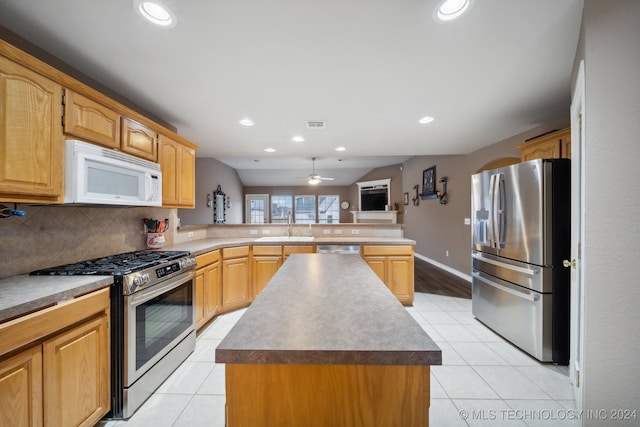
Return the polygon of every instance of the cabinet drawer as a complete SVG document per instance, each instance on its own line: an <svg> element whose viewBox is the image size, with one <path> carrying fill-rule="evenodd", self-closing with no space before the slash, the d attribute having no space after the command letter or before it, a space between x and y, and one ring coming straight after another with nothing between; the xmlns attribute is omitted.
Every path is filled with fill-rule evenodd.
<svg viewBox="0 0 640 427"><path fill-rule="evenodd" d="M253 246L253 256L282 256L282 246L278 245L276 246Z"/></svg>
<svg viewBox="0 0 640 427"><path fill-rule="evenodd" d="M315 246L313 245L293 245L289 246L284 246L283 248L283 252L285 256L296 253L314 253L315 251Z"/></svg>
<svg viewBox="0 0 640 427"><path fill-rule="evenodd" d="M215 250L207 253L196 256L197 268L203 267L207 265L211 264L220 260L220 252L219 250Z"/></svg>
<svg viewBox="0 0 640 427"><path fill-rule="evenodd" d="M224 248L223 247L222 252L223 259L226 259L242 257L247 257L249 254L249 246L241 246L239 247Z"/></svg>
<svg viewBox="0 0 640 427"><path fill-rule="evenodd" d="M401 245L386 246L378 245L367 246L363 245L362 248L362 256L382 256L405 255L413 255L413 246Z"/></svg>

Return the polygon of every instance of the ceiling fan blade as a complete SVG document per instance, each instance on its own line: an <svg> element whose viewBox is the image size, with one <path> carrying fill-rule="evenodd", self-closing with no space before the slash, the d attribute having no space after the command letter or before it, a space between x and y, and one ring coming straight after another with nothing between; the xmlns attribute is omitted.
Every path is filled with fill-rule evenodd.
<svg viewBox="0 0 640 427"><path fill-rule="evenodd" d="M317 178L321 180L333 181L334 179L335 178L326 177L322 177L318 176Z"/></svg>

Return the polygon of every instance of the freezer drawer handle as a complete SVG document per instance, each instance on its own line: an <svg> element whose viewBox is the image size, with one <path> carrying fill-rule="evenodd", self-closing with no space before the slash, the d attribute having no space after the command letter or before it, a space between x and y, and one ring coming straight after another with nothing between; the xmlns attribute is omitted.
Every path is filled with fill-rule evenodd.
<svg viewBox="0 0 640 427"><path fill-rule="evenodd" d="M477 272L473 272L472 276L488 285L492 286L505 292L509 293L513 295L533 302L537 299L536 295L525 292L518 291L503 285L498 284L494 282L484 278Z"/></svg>
<svg viewBox="0 0 640 427"><path fill-rule="evenodd" d="M501 262L490 259L477 254L473 254L472 257L475 259L500 267L515 271L532 276L533 276L539 273L539 270L530 269L524 268Z"/></svg>

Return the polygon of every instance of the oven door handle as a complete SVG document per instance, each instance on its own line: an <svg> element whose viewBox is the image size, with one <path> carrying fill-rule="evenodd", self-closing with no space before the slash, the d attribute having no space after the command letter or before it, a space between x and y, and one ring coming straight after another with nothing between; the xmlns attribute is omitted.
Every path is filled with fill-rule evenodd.
<svg viewBox="0 0 640 427"><path fill-rule="evenodd" d="M142 304L154 298L182 285L195 277L195 269L180 275L172 278L166 281L166 284L154 286L148 289L129 295L128 300L129 305L134 307Z"/></svg>

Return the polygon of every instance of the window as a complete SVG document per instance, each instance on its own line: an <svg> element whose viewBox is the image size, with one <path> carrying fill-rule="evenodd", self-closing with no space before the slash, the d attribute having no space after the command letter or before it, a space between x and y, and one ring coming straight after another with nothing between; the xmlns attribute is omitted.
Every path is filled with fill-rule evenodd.
<svg viewBox="0 0 640 427"><path fill-rule="evenodd" d="M299 224L311 224L316 223L316 199L314 195L306 195L302 196L295 196L294 223Z"/></svg>
<svg viewBox="0 0 640 427"><path fill-rule="evenodd" d="M293 213L293 209L292 196L288 195L271 195L271 223L287 223L287 216L289 212Z"/></svg>
<svg viewBox="0 0 640 427"><path fill-rule="evenodd" d="M328 224L340 222L340 212L339 207L340 203L340 199L338 195L318 195L318 223Z"/></svg>

